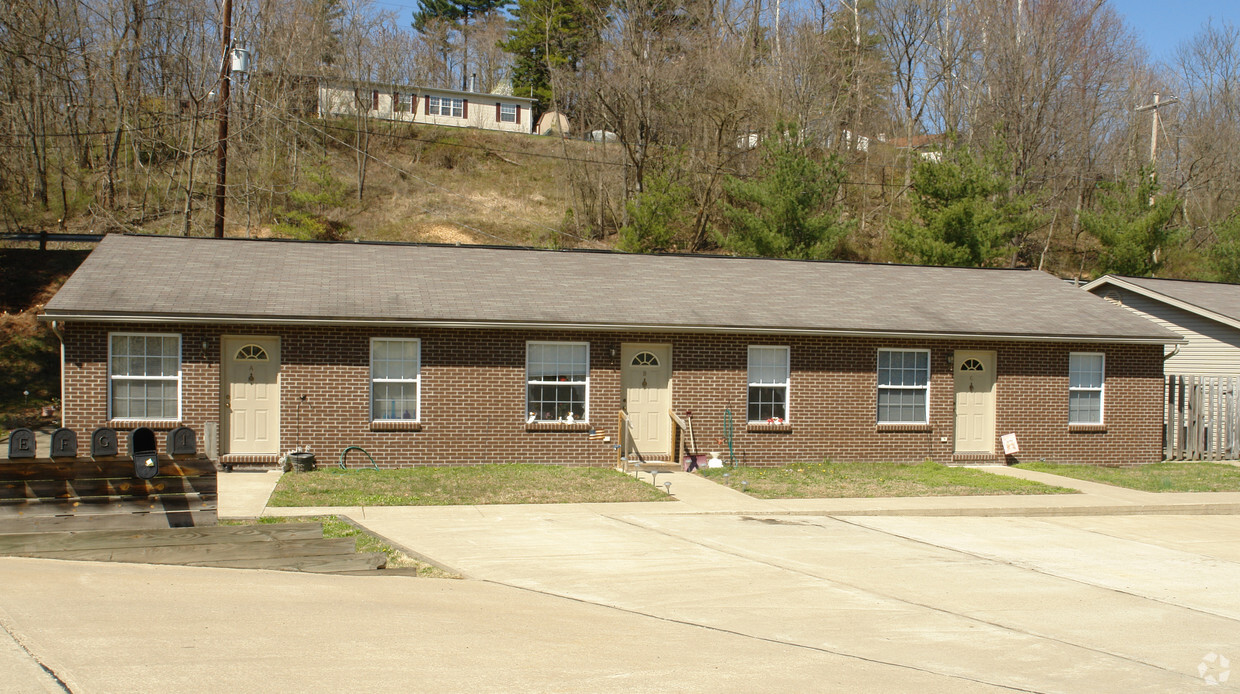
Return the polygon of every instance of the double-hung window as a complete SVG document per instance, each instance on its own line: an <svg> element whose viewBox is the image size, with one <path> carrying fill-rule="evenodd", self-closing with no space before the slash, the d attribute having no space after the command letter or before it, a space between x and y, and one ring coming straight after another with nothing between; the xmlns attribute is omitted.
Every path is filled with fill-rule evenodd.
<svg viewBox="0 0 1240 694"><path fill-rule="evenodd" d="M373 421L419 420L420 384L420 341L416 339L371 338L371 415Z"/></svg>
<svg viewBox="0 0 1240 694"><path fill-rule="evenodd" d="M121 420L180 420L181 351L181 337L175 334L149 334L111 333L109 337L109 418Z"/></svg>
<svg viewBox="0 0 1240 694"><path fill-rule="evenodd" d="M557 342L531 342L527 343L526 379L527 383L527 411L534 422L570 421L579 422L588 420L589 356L589 343Z"/></svg>
<svg viewBox="0 0 1240 694"><path fill-rule="evenodd" d="M877 402L877 423L882 424L928 424L928 412L927 408L930 370L928 350L879 349L878 355L877 379L878 383Z"/></svg>
<svg viewBox="0 0 1240 694"><path fill-rule="evenodd" d="M454 117L458 118L463 117L463 99L446 97L429 96L427 101L428 107L428 115L436 115Z"/></svg>
<svg viewBox="0 0 1240 694"><path fill-rule="evenodd" d="M506 123L517 123L518 119L517 110L518 106L514 104L499 104L499 121Z"/></svg>
<svg viewBox="0 0 1240 694"><path fill-rule="evenodd" d="M1069 359L1069 396L1068 421L1070 425L1099 425L1103 423L1105 355L1101 353L1071 353Z"/></svg>
<svg viewBox="0 0 1240 694"><path fill-rule="evenodd" d="M788 418L789 386L789 348L781 346L748 346L748 421L752 423L763 423L768 422L785 423Z"/></svg>

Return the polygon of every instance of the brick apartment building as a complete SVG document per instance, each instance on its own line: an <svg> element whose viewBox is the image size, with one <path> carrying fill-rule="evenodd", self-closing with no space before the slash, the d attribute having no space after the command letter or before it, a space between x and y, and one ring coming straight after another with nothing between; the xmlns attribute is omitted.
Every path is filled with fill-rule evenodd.
<svg viewBox="0 0 1240 694"><path fill-rule="evenodd" d="M1147 463L1161 459L1164 345L1180 340L1176 334L1042 272L503 248L365 243L314 243L108 235L48 304L43 315L63 341L63 426L76 429L192 426L224 463L274 463L286 451L303 447L332 462L346 446L362 446L383 466L528 462L601 466L614 464L621 425L643 459L669 459L677 429L669 413L691 412L698 450L725 450L729 430L734 451L748 465L820 460L982 462L1005 460L1000 436L1015 433L1020 458L1080 463Z"/></svg>

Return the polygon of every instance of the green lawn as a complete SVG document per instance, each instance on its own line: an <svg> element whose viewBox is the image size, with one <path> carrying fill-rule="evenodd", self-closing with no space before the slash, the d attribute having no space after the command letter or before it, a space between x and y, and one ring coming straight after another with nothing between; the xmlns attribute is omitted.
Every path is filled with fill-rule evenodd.
<svg viewBox="0 0 1240 694"><path fill-rule="evenodd" d="M1240 491L1240 467L1215 463L1197 462L1167 462L1128 467L1112 467L1092 465L1064 465L1042 462L1019 463L1019 468L1150 492L1193 492Z"/></svg>
<svg viewBox="0 0 1240 694"><path fill-rule="evenodd" d="M663 501L673 498L649 485L613 469L569 467L554 465L507 464L451 467L425 467L378 471L365 469L344 470L334 467L307 473L290 473L283 475L269 502L270 506L411 506Z"/></svg>
<svg viewBox="0 0 1240 694"><path fill-rule="evenodd" d="M706 477L761 498L845 498L888 497L1078 493L1071 489L1052 486L961 467L949 467L928 461L916 464L874 463L837 463L829 462L785 465L781 467L719 468L702 470Z"/></svg>

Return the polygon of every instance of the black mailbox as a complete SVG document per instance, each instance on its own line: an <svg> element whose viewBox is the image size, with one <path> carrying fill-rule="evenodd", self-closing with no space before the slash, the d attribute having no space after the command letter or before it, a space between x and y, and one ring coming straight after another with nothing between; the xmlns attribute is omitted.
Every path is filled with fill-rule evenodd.
<svg viewBox="0 0 1240 694"><path fill-rule="evenodd" d="M170 456L193 456L197 454L196 445L196 434L192 428L182 426L174 429L169 432L167 436L166 447L166 453Z"/></svg>
<svg viewBox="0 0 1240 694"><path fill-rule="evenodd" d="M66 428L59 428L53 432L51 439L51 452L50 456L53 458L77 458L78 444L76 432Z"/></svg>
<svg viewBox="0 0 1240 694"><path fill-rule="evenodd" d="M23 428L19 428L14 430L10 433L8 458L15 459L34 458L36 455L36 445L34 435L30 429Z"/></svg>
<svg viewBox="0 0 1240 694"><path fill-rule="evenodd" d="M92 433L91 440L91 457L102 457L115 456L119 455L119 450L117 433L111 428L102 427L97 429Z"/></svg>
<svg viewBox="0 0 1240 694"><path fill-rule="evenodd" d="M140 427L129 433L129 452L133 459L134 471L135 476L141 479L150 479L158 475L158 456L156 448L156 438L154 433L150 428Z"/></svg>

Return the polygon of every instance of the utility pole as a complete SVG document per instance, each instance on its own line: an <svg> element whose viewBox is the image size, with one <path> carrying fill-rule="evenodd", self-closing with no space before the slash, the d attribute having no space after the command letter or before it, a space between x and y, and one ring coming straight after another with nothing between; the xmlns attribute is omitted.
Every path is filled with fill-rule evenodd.
<svg viewBox="0 0 1240 694"><path fill-rule="evenodd" d="M1159 121L1159 107L1168 106L1178 103L1178 98L1173 96L1164 101L1160 101L1160 94L1155 92L1152 103L1136 107L1135 112L1151 111L1152 116L1150 154L1150 175L1151 181L1156 181L1157 175L1156 163ZM1154 197L1151 193L1149 200L1150 207L1154 206Z"/></svg>
<svg viewBox="0 0 1240 694"><path fill-rule="evenodd" d="M1175 104L1179 102L1178 98L1173 96L1164 101L1160 99L1160 94L1155 92L1152 103L1136 107L1135 111L1139 112L1150 111L1152 115L1151 137L1150 150L1150 162L1152 166L1156 163L1157 147L1157 137L1159 125L1159 114L1158 109L1163 106L1167 106Z"/></svg>
<svg viewBox="0 0 1240 694"><path fill-rule="evenodd" d="M215 197L215 215L214 234L216 238L223 238L226 195L227 150L231 61L231 26L232 0L223 0L222 54L218 92L217 118L218 122L217 157L217 177Z"/></svg>

